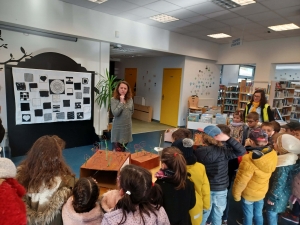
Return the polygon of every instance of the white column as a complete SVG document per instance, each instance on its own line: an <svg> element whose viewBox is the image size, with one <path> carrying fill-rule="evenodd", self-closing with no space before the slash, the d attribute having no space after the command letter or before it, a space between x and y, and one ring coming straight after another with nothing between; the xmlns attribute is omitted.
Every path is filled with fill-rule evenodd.
<svg viewBox="0 0 300 225"><path fill-rule="evenodd" d="M107 129L107 122L108 124L107 117L107 109L102 107L101 110L99 106L95 101L94 106L94 125L95 131L97 135L102 135L103 130ZM99 57L100 61L99 64L99 71L96 71L100 74L105 74L105 69L109 70L110 52L110 43L100 42L99 49ZM95 86L99 80L99 75L95 75Z"/></svg>

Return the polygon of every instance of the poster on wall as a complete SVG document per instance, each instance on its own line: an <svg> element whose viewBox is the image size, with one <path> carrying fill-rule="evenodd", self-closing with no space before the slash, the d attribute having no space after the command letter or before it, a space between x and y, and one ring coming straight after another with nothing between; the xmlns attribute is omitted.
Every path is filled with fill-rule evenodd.
<svg viewBox="0 0 300 225"><path fill-rule="evenodd" d="M70 121L91 120L91 73L61 71L18 68L12 68L13 70L14 89L16 112L16 125L25 124L46 123Z"/></svg>

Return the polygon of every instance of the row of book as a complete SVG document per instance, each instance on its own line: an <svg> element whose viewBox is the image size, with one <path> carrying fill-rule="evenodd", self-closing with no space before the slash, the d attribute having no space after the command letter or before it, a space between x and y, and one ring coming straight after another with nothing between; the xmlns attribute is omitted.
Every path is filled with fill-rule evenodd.
<svg viewBox="0 0 300 225"><path fill-rule="evenodd" d="M281 98L294 97L293 93L288 90L283 90L279 91L275 91L274 99L275 98Z"/></svg>
<svg viewBox="0 0 300 225"><path fill-rule="evenodd" d="M239 94L237 93L226 93L225 96L227 98L239 98Z"/></svg>
<svg viewBox="0 0 300 225"><path fill-rule="evenodd" d="M226 99L224 102L224 104L228 104L237 105L238 104L238 100L236 100Z"/></svg>

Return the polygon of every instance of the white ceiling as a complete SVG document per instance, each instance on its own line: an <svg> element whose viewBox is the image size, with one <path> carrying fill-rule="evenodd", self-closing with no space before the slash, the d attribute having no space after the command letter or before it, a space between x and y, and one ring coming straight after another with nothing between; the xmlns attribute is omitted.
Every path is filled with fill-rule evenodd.
<svg viewBox="0 0 300 225"><path fill-rule="evenodd" d="M300 36L300 29L287 31L276 32L268 29L268 26L290 23L294 23L300 27L300 0L256 0L257 3L244 6L228 10L223 8L208 0L109 0L101 4L94 3L87 0L61 0L61 1L87 8L138 22L160 28L216 43L222 44L231 42L232 39L242 36L244 41L252 41L274 39L287 37ZM173 16L180 20L163 24L148 18L151 16L157 15L162 13ZM220 33L222 32L231 35L232 38L215 39L207 36L209 34Z"/></svg>

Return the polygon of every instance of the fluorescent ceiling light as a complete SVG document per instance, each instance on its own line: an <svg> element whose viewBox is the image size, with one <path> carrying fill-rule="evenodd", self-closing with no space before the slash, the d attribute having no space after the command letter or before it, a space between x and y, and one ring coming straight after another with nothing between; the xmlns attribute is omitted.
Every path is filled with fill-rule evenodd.
<svg viewBox="0 0 300 225"><path fill-rule="evenodd" d="M231 0L234 2L242 6L250 4L256 3L256 1L252 0Z"/></svg>
<svg viewBox="0 0 300 225"><path fill-rule="evenodd" d="M89 1L100 4L106 2L108 0L89 0Z"/></svg>
<svg viewBox="0 0 300 225"><path fill-rule="evenodd" d="M44 31L37 30L24 28L12 26L8 25L0 24L0 29L8 30L12 31L19 32L27 34L31 34L41 36L58 39L69 41L77 42L77 38L75 37L67 36Z"/></svg>
<svg viewBox="0 0 300 225"><path fill-rule="evenodd" d="M222 33L218 33L220 34L214 34L206 35L213 38L217 38L215 39L220 38L225 38L230 37L232 36Z"/></svg>
<svg viewBox="0 0 300 225"><path fill-rule="evenodd" d="M150 17L150 19L163 23L166 23L179 20L179 19L176 18L168 15L163 14L159 14L161 15L158 15Z"/></svg>
<svg viewBox="0 0 300 225"><path fill-rule="evenodd" d="M287 24L272 26L268 27L268 28L273 30L276 31L283 31L288 30L299 29L299 26L298 26L293 23L289 23L291 24Z"/></svg>

